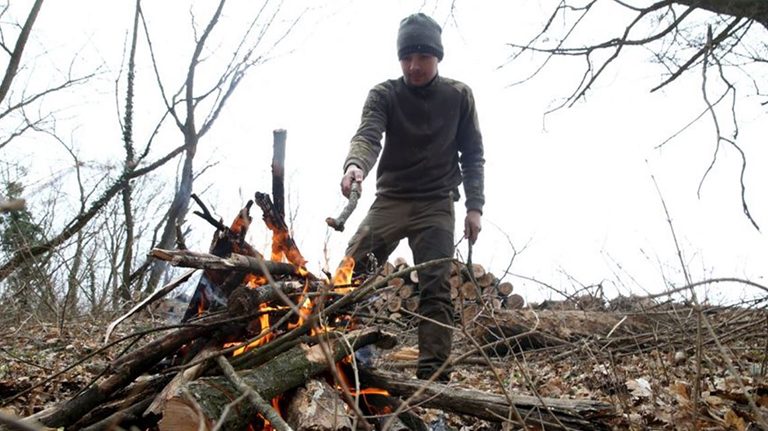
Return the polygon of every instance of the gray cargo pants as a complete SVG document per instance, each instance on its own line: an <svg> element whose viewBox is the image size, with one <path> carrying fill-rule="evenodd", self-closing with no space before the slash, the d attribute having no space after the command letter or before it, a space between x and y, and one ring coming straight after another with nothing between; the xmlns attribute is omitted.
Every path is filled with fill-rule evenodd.
<svg viewBox="0 0 768 431"><path fill-rule="evenodd" d="M453 247L455 223L454 204L452 197L434 199L406 200L377 196L368 213L349 243L345 254L355 259L355 274L364 272L368 264L367 254L372 253L379 264L384 263L403 238L408 238L415 264L452 256L455 252ZM454 310L450 295L448 280L450 273L450 263L428 267L418 272L420 296L418 314L428 319L420 319L418 330L419 354L417 376L421 378L429 378L449 357L452 345L452 329L443 325L454 326ZM446 368L438 378L448 380L451 370Z"/></svg>

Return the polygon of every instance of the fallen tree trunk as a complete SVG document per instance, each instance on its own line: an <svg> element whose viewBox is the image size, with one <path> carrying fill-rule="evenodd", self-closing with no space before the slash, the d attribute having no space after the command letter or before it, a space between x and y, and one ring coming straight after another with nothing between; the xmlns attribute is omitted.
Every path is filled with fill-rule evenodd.
<svg viewBox="0 0 768 431"><path fill-rule="evenodd" d="M258 368L241 372L240 377L249 386L267 400L302 384L309 378L327 370L335 363L351 353L349 346L354 350L368 344L376 344L386 348L391 348L395 342L395 337L374 329L355 331L331 341L328 346L331 353L330 364L324 353L320 344L310 347L302 344L276 356L271 360ZM225 377L209 377L196 380L186 386L186 392L194 397L193 401L180 394L167 401L158 429L162 431L171 431L197 429L199 424L204 424L209 430L220 417L239 391ZM256 410L253 405L243 402L238 406L236 415L231 412L224 420L222 429L246 429L247 425L255 416Z"/></svg>
<svg viewBox="0 0 768 431"><path fill-rule="evenodd" d="M404 379L395 374L367 369L360 369L360 380L368 386L387 390L390 394L405 397L409 397L423 390L418 400L419 405L471 416L490 421L500 422L512 417L511 412L512 407L517 409L528 425L541 426L545 429L610 430L609 421L614 418L614 407L610 404L598 401L544 398L516 395L510 396L511 406L506 396L465 389L434 383Z"/></svg>

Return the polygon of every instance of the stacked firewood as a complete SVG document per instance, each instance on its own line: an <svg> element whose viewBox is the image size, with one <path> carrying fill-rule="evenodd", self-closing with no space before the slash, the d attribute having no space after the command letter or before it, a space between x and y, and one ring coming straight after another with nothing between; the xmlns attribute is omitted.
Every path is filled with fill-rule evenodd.
<svg viewBox="0 0 768 431"><path fill-rule="evenodd" d="M455 260L451 265L451 272L448 280L451 291L450 295L453 302L457 317L478 314L485 310L521 309L525 304L524 297L513 292L512 282L501 280L478 263L466 264ZM420 298L419 278L418 271L408 264L407 260L398 256L391 262L386 262L379 273L379 279L389 277L388 285L382 290L372 303L372 307L377 314L387 316L391 319L406 322L412 322L416 319L410 319L418 310ZM391 277L394 272L405 273L402 277Z"/></svg>

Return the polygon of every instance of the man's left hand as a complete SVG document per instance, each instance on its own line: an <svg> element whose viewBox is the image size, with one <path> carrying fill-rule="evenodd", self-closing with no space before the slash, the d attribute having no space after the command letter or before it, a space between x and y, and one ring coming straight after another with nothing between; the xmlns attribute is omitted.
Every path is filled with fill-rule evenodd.
<svg viewBox="0 0 768 431"><path fill-rule="evenodd" d="M471 245L475 243L481 230L481 220L482 216L480 211L474 210L468 210L465 220L464 237L468 239Z"/></svg>

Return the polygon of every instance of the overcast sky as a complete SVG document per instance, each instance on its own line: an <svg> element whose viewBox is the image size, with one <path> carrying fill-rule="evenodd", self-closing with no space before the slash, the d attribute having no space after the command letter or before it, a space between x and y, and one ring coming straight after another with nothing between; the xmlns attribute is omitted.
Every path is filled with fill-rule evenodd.
<svg viewBox="0 0 768 431"><path fill-rule="evenodd" d="M324 6L309 10L297 28L278 49L276 58L251 71L200 148L197 164L217 163L196 182L196 191L227 221L257 191L270 192L272 129L287 128L287 183L296 239L312 271L319 272L326 240L332 265L340 260L346 244L371 202L375 185L373 175L363 183L364 196L345 233L329 232L323 219L337 214L345 202L339 191L342 164L369 88L381 81L400 76L394 45L399 21L405 15L421 10L434 16L444 27L445 58L439 67L440 74L466 82L474 89L486 151L486 201L484 227L474 251L474 260L501 276L513 257L512 243L519 253L509 271L567 290L603 282L608 295L662 291L666 282L680 286L684 281L655 180L668 207L686 263L694 280L731 276L766 284L768 247L765 235L756 231L742 213L739 194L737 153L724 148L698 199L696 190L715 149L712 123L704 119L660 149L655 148L703 110L698 73L652 95L649 90L659 82L660 67L651 64L647 51L627 52L626 58L610 68L586 101L544 117L544 113L578 81L581 63L555 61L538 77L522 85L510 86L535 64L529 56L502 68L510 52L505 42L523 42L533 36L552 5L552 1L458 1L453 20L448 13L449 1L327 1ZM38 22L35 43L50 49L50 56L80 51L79 69L102 63L102 91L80 96L71 103L73 139L82 145L82 155L107 162L121 156L112 84L119 70L125 34L132 21L132 2L80 1L46 2ZM741 117L739 141L750 160L746 180L752 215L765 231L768 227L766 120L761 101L745 97L739 100ZM163 68L175 90L183 78L191 49L188 11L176 2L144 2ZM138 53L140 90L136 105L161 107L144 44ZM45 177L56 170L39 166L66 163L66 153L31 142L26 156ZM225 8L224 35L236 36L240 18L249 14L249 2L234 1ZM531 301L557 295L524 278L510 276L518 291ZM189 220L198 243L188 245L201 251L207 249L211 227L193 215ZM141 109L139 132L147 136L158 116L156 109ZM159 135L158 144L170 148L181 144L181 136L171 128ZM251 240L257 247L266 247L266 232L254 229ZM285 2L284 11L300 9L305 2ZM461 232L463 201L457 212L457 241ZM405 242L393 255L411 258ZM233 47L220 40L218 49L229 53ZM199 7L195 15L205 18L210 12ZM709 293L715 298L722 290L716 286ZM457 248L466 255L466 241ZM730 299L743 294L729 290Z"/></svg>

